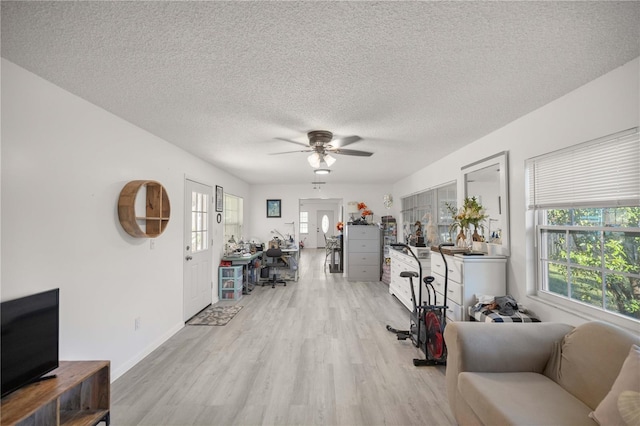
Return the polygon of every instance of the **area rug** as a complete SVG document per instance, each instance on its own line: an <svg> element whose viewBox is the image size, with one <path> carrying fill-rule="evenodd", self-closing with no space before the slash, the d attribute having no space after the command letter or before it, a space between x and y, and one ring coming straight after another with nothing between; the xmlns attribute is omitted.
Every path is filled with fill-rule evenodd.
<svg viewBox="0 0 640 426"><path fill-rule="evenodd" d="M187 325L221 326L225 325L241 310L243 306L237 305L232 306L210 306L202 311L200 312L187 322Z"/></svg>

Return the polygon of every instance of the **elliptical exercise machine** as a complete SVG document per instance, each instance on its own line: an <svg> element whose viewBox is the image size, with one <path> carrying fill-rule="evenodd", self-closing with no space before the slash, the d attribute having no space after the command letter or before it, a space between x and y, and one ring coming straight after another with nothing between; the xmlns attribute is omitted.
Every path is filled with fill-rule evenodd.
<svg viewBox="0 0 640 426"><path fill-rule="evenodd" d="M414 258L418 265L419 274L413 271L404 271L400 273L401 277L409 278L413 305L413 310L410 315L410 325L409 330L399 330L387 325L387 330L396 334L398 340L405 340L410 338L414 345L422 350L425 355L425 359L413 358L413 366L423 366L446 365L447 352L443 334L446 323L446 300L448 289L448 265L441 247L453 246L453 243L443 243L438 246L439 252L443 259L445 267L444 298L442 306L437 304L436 293L432 283L436 279L432 276L422 277L422 267L420 262L409 245L402 243L393 243L392 246L405 248ZM422 285L419 285L418 298L416 298L413 282L413 278L419 278L419 282L424 282L427 292L427 302L422 301ZM433 304L431 304L431 293L433 293Z"/></svg>

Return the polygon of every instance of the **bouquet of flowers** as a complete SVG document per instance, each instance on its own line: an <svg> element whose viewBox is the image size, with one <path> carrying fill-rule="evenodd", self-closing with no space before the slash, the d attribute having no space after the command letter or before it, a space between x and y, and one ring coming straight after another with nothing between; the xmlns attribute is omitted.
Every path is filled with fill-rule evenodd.
<svg viewBox="0 0 640 426"><path fill-rule="evenodd" d="M364 202L359 202L357 205L358 210L360 211L361 217L361 218L353 222L356 224L367 224L366 216L371 216L374 214L373 213Z"/></svg>
<svg viewBox="0 0 640 426"><path fill-rule="evenodd" d="M480 204L475 196L465 198L463 205L460 209L457 210L448 203L446 204L447 208L452 215L453 222L450 227L450 232L457 227L461 228L462 235L466 229L469 229L470 225L474 225L474 232L488 216L485 211L484 207Z"/></svg>
<svg viewBox="0 0 640 426"><path fill-rule="evenodd" d="M342 232L344 227L344 223L342 221L338 221L336 225L336 229L341 232Z"/></svg>

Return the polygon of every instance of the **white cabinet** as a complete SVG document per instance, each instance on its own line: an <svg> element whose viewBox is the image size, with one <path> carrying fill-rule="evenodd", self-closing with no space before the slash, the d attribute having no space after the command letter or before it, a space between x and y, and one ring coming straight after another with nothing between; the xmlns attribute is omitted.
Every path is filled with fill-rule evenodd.
<svg viewBox="0 0 640 426"><path fill-rule="evenodd" d="M447 320L456 321L468 320L468 307L476 304L476 295L480 294L484 295L501 296L506 295L506 258L499 256L465 256L460 254L452 255L445 254L448 266L447 307ZM438 305L443 303L445 275L445 265L440 253L434 250L431 255L431 274L435 279L433 284L438 294Z"/></svg>
<svg viewBox="0 0 640 426"><path fill-rule="evenodd" d="M419 274L419 270L418 265L414 257L399 250L390 249L391 267L391 272L389 288L389 293L393 295L409 310L413 311L413 304L409 278L400 277L400 273L404 271L412 271ZM424 251L415 255L419 256L419 258L422 269L422 274L423 278L430 275L430 251ZM423 302L427 300L426 288L423 282L420 282L419 278L414 278L413 281L414 290L416 298L419 298L420 284L422 287L422 296Z"/></svg>
<svg viewBox="0 0 640 426"><path fill-rule="evenodd" d="M370 281L379 281L381 273L381 231L378 226L358 225L351 225L347 224L344 243L345 257L345 271L347 280Z"/></svg>

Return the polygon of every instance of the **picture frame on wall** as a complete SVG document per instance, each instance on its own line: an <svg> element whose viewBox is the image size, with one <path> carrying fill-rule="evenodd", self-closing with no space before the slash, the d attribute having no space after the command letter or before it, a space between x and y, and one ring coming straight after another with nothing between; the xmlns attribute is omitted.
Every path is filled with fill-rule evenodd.
<svg viewBox="0 0 640 426"><path fill-rule="evenodd" d="M281 216L281 200L279 199L270 199L266 200L266 208L267 218L280 218Z"/></svg>
<svg viewBox="0 0 640 426"><path fill-rule="evenodd" d="M216 200L216 212L223 212L223 198L224 200L223 193L223 187L216 185L216 194L215 192Z"/></svg>

